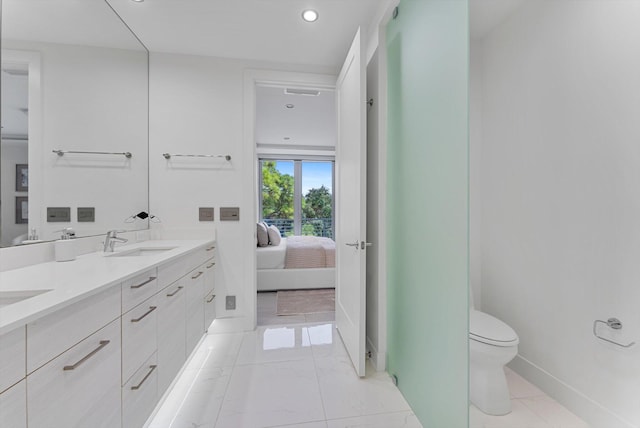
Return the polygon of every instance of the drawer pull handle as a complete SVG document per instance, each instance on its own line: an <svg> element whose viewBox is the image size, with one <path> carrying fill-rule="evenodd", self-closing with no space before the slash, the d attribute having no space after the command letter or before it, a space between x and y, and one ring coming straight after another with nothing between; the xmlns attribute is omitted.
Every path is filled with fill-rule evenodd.
<svg viewBox="0 0 640 428"><path fill-rule="evenodd" d="M168 297L172 297L176 295L179 291L183 289L183 286L179 286L175 291L166 295Z"/></svg>
<svg viewBox="0 0 640 428"><path fill-rule="evenodd" d="M110 343L110 340L102 340L99 342L99 346L73 365L68 365L63 367L63 370L66 371L74 370L94 355L101 350Z"/></svg>
<svg viewBox="0 0 640 428"><path fill-rule="evenodd" d="M157 279L155 278L157 277L149 277L149 279L137 285L133 285L129 288L133 289L137 289L140 288L149 283Z"/></svg>
<svg viewBox="0 0 640 428"><path fill-rule="evenodd" d="M150 314L152 312L158 308L155 306L151 306L148 311L138 318L132 319L131 320L132 323L136 323L140 321Z"/></svg>
<svg viewBox="0 0 640 428"><path fill-rule="evenodd" d="M152 365L148 367L150 368L150 370L140 382L139 384L131 387L131 390L139 390L152 373L157 367L157 365Z"/></svg>
<svg viewBox="0 0 640 428"><path fill-rule="evenodd" d="M207 269L208 269L214 266L215 266L215 262L213 262L205 267L207 267Z"/></svg>
<svg viewBox="0 0 640 428"><path fill-rule="evenodd" d="M206 300L207 303L211 303L215 298L216 297L215 294L213 295L211 295L209 299Z"/></svg>
<svg viewBox="0 0 640 428"><path fill-rule="evenodd" d="M211 251L215 249L215 246L212 246L208 248L207 247L206 251Z"/></svg>
<svg viewBox="0 0 640 428"><path fill-rule="evenodd" d="M196 275L191 277L191 279L196 279L202 275L204 273L200 271L196 274Z"/></svg>

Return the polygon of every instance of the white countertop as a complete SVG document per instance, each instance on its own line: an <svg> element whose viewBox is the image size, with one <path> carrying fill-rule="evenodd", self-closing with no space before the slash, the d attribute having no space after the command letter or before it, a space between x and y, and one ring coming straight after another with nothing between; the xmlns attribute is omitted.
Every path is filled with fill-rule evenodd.
<svg viewBox="0 0 640 428"><path fill-rule="evenodd" d="M213 243L213 240L158 240L140 242L132 245L116 247L116 253L141 248L177 247L157 254L135 257L111 257L101 251L78 256L75 261L42 263L18 269L0 272L0 295L4 292L19 292L43 290L52 290L0 308L0 335L104 290L144 271L178 258L189 252Z"/></svg>

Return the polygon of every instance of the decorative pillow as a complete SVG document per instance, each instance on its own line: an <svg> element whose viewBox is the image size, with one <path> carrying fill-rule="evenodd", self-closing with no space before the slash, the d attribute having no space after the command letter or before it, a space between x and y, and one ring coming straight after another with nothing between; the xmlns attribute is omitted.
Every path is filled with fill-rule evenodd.
<svg viewBox="0 0 640 428"><path fill-rule="evenodd" d="M262 222L258 222L260 223L257 223L257 233L258 247L264 247L269 245L269 238L267 230L266 224Z"/></svg>
<svg viewBox="0 0 640 428"><path fill-rule="evenodd" d="M274 225L270 225L267 231L269 239L269 245L276 246L280 245L281 241L281 237L279 229Z"/></svg>

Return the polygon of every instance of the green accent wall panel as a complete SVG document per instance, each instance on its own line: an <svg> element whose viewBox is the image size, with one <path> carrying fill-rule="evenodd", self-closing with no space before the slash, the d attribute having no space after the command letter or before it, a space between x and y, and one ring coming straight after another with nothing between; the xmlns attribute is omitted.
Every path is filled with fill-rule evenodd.
<svg viewBox="0 0 640 428"><path fill-rule="evenodd" d="M387 25L388 109L388 178L387 235L389 240L388 261L388 372L398 378L398 386L425 428L466 428L468 424L468 240L468 44L468 0L401 0L397 17Z"/></svg>

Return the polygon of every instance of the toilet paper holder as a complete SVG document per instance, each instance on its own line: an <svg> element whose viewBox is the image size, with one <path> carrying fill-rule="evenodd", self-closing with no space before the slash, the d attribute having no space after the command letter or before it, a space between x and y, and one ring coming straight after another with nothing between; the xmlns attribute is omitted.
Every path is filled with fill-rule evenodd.
<svg viewBox="0 0 640 428"><path fill-rule="evenodd" d="M613 329L618 330L622 329L622 324L620 320L616 318L612 317L606 321L600 320L595 320L593 324L593 334L599 339L613 344L625 348L629 348L635 345L635 341L627 344L623 344L601 336L597 332L597 324L600 323L604 324Z"/></svg>

